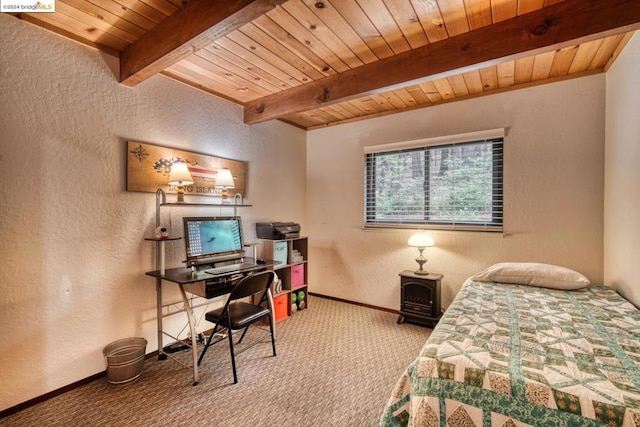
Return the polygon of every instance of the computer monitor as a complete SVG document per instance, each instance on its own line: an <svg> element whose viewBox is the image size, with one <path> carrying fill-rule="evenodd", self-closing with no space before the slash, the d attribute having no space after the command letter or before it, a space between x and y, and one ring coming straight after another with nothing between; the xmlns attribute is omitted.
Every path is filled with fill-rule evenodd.
<svg viewBox="0 0 640 427"><path fill-rule="evenodd" d="M183 219L184 225L184 234L187 266L207 264L238 259L244 256L241 217L186 217Z"/></svg>

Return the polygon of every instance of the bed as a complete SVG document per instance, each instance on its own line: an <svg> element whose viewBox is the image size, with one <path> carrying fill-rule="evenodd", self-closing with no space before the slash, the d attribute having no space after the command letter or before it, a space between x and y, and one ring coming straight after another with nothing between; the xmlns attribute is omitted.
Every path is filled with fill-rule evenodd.
<svg viewBox="0 0 640 427"><path fill-rule="evenodd" d="M423 347L419 355L407 368L397 383L381 417L380 426L528 426L640 426L640 311L609 287L591 286L581 278L579 283L549 283L549 279L519 273L514 275L477 275L467 280Z"/></svg>

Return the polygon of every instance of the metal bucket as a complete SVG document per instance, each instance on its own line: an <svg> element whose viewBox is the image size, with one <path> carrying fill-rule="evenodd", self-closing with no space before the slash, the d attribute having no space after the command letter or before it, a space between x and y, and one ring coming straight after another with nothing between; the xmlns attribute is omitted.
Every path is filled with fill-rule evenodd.
<svg viewBox="0 0 640 427"><path fill-rule="evenodd" d="M142 373L144 364L147 340L143 338L126 338L114 342L104 347L103 352L105 359L107 378L108 382L112 384L123 384L137 379Z"/></svg>

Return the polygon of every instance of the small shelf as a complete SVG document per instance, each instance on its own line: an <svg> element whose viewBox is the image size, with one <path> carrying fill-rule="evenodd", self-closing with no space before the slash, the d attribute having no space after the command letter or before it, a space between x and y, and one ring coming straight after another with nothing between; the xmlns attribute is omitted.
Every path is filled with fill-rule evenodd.
<svg viewBox="0 0 640 427"><path fill-rule="evenodd" d="M182 207L180 206L199 207L225 207L229 208L242 207L252 207L252 205L244 204L228 204L216 203L218 204L212 203L191 203L187 202L181 203L173 202L175 203L160 203L159 206Z"/></svg>
<svg viewBox="0 0 640 427"><path fill-rule="evenodd" d="M161 242L164 241L173 241L182 239L182 237L175 236L175 237L160 238L152 237L145 237L144 240L151 241Z"/></svg>
<svg viewBox="0 0 640 427"><path fill-rule="evenodd" d="M305 259L306 260L295 262L296 263L279 264L274 266L274 269L275 271L280 270L298 265L307 264L307 260Z"/></svg>

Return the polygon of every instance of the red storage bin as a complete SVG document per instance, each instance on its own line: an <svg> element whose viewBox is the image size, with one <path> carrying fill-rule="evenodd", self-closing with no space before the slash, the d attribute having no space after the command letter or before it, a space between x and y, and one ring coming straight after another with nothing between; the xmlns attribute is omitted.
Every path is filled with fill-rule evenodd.
<svg viewBox="0 0 640 427"><path fill-rule="evenodd" d="M291 283L292 289L294 289L302 286L305 284L304 273L304 263L299 265L295 265L291 267L291 274L292 278Z"/></svg>
<svg viewBox="0 0 640 427"><path fill-rule="evenodd" d="M275 321L278 322L288 317L288 294L285 293L274 297L273 300L275 316Z"/></svg>

